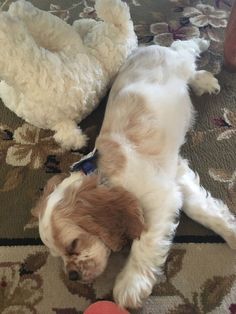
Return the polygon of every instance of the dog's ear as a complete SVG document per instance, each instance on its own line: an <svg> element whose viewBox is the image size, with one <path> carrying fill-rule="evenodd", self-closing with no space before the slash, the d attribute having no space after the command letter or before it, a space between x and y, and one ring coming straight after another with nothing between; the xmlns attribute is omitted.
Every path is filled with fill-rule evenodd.
<svg viewBox="0 0 236 314"><path fill-rule="evenodd" d="M54 191L55 187L63 181L67 176L66 174L58 174L60 175L56 175L50 178L46 184L43 190L43 192L36 204L34 208L31 211L32 216L39 218L40 215L44 210L45 209L48 196Z"/></svg>
<svg viewBox="0 0 236 314"><path fill-rule="evenodd" d="M136 197L121 187L114 187L110 188L102 185L98 185L96 177L87 177L76 194L76 207L73 212L75 216L73 219L85 230L91 234L98 236L112 251L118 251L126 244L127 240L133 240L140 237L141 234L144 229L144 220L141 207Z"/></svg>

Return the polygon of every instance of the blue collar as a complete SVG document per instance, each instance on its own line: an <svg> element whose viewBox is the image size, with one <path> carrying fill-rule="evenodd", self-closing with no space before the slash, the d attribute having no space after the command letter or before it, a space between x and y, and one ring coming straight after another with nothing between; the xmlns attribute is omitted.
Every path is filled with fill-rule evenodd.
<svg viewBox="0 0 236 314"><path fill-rule="evenodd" d="M98 152L96 148L94 148L94 150L80 159L79 161L74 163L70 168L70 169L71 172L75 172L82 171L85 175L89 175L95 172L97 168L97 162Z"/></svg>

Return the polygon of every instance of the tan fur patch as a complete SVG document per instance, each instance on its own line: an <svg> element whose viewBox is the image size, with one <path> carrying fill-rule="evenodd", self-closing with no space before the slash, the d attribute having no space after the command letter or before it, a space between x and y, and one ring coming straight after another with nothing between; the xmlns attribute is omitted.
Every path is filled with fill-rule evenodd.
<svg viewBox="0 0 236 314"><path fill-rule="evenodd" d="M147 101L143 96L138 94L135 94L129 97L132 104L132 110L128 117L128 121L126 126L124 130L126 136L131 143L135 145L135 148L139 153L147 155L158 155L161 150L161 143L163 140L163 136L160 131L158 127L158 120L155 112L148 108Z"/></svg>
<svg viewBox="0 0 236 314"><path fill-rule="evenodd" d="M116 175L121 172L125 168L126 160L125 156L122 152L120 144L108 138L102 136L100 137L99 137L96 143L96 146L99 151L100 156L99 159L99 167L101 171L105 176L110 177Z"/></svg>
<svg viewBox="0 0 236 314"><path fill-rule="evenodd" d="M80 227L91 235L98 236L108 247L114 251L120 250L124 245L128 239L134 239L139 238L144 228L144 221L141 208L137 199L127 191L120 187L109 188L104 186L98 185L97 176L84 177L84 181L78 189L73 186L68 188L65 193L63 201L58 204L53 213L52 226L54 242L57 247L65 252L65 246L63 232L63 228L68 228L74 224Z"/></svg>
<svg viewBox="0 0 236 314"><path fill-rule="evenodd" d="M137 152L144 155L154 157L159 155L163 147L162 146L165 140L165 134L161 130L159 118L155 109L155 104L149 103L149 99L142 95L142 91L138 92L130 91L125 91L117 95L117 96L107 109L101 132L97 141L98 150L103 149L103 158L108 161L103 165L105 166L109 165L109 160L113 160L114 156L118 153L118 160L120 157L120 153L122 154L121 148L118 143L117 143L111 139L111 135L117 134L122 138L126 138ZM109 170L109 174L116 175L119 170L119 166L115 169ZM104 140L104 144L100 146L100 142Z"/></svg>

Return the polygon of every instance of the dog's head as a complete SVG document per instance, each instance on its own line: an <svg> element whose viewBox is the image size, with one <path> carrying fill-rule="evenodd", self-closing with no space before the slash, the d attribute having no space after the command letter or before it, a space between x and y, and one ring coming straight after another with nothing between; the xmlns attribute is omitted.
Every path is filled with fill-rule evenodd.
<svg viewBox="0 0 236 314"><path fill-rule="evenodd" d="M71 280L81 280L85 282L91 281L101 274L105 268L111 251L118 251L126 244L127 240L131 240L139 238L144 228L143 215L138 201L131 193L120 187L109 187L99 184L97 176L86 176L80 173L73 173L67 178L59 176L52 177L48 182L40 199L32 212L39 220L39 229L41 238L44 243L50 250L52 254L61 256L64 262L66 271Z"/></svg>

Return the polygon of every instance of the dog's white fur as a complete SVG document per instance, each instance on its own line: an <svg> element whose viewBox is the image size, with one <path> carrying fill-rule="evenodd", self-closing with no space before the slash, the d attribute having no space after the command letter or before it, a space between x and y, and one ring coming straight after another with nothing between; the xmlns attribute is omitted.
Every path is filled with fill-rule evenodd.
<svg viewBox="0 0 236 314"><path fill-rule="evenodd" d="M106 92L118 70L132 51L138 46L127 4L119 0L97 0L95 7L99 18L104 21L97 21L90 19L76 20L72 26L49 13L36 8L30 3L23 0L19 0L11 4L8 12L0 12L0 75L1 79L0 86L0 96L7 107L28 122L38 127L55 131L55 140L66 149L83 147L86 142L86 137L76 125L94 109Z"/></svg>
<svg viewBox="0 0 236 314"><path fill-rule="evenodd" d="M208 72L197 72L195 68L195 58L209 46L206 41L199 39L184 42L177 41L169 48L154 46L138 49L129 59L120 72L112 88L109 98L105 117L101 131L96 143L100 155L99 164L99 170L102 175L108 178L111 186L120 186L132 193L139 201L143 209L146 226L139 239L134 239L128 260L124 268L118 276L114 288L114 298L121 306L134 308L140 306L145 298L149 296L156 279L156 275L160 274L171 244L171 239L177 226L176 217L183 206L185 214L221 235L233 249L236 249L236 220L225 204L215 199L200 186L198 178L189 167L187 162L180 157L179 150L185 139L185 135L193 120L193 109L188 91L189 82L199 94L206 92L219 92L219 86L217 80ZM80 186L85 177L79 173L59 184L56 190L61 189L61 197L67 193L63 186L66 182L71 184ZM47 229L51 223L47 211L40 218L41 236L48 235ZM121 168L117 170L117 164L112 162L116 160L120 156ZM47 246L51 247L56 244L51 241ZM48 205L52 196L49 196Z"/></svg>

